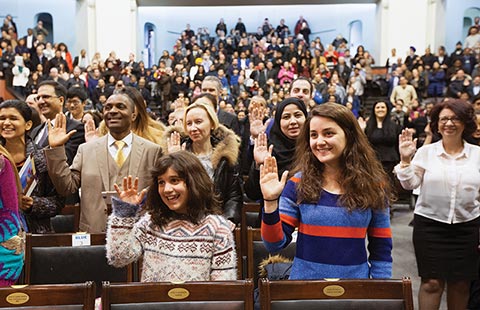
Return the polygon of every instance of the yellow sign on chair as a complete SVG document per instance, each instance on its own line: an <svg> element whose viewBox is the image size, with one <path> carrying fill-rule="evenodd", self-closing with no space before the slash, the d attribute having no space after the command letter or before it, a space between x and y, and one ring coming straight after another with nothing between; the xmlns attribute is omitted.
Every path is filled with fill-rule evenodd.
<svg viewBox="0 0 480 310"><path fill-rule="evenodd" d="M17 293L12 293L7 296L6 299L7 302L13 305L18 305L26 303L30 298L28 294L21 292L15 292Z"/></svg>
<svg viewBox="0 0 480 310"><path fill-rule="evenodd" d="M183 288L174 288L168 291L168 295L170 298L178 300L187 298L190 294L188 290Z"/></svg>
<svg viewBox="0 0 480 310"><path fill-rule="evenodd" d="M345 289L342 286L338 285L329 285L324 288L323 291L324 294L330 297L337 297L341 296L345 293Z"/></svg>

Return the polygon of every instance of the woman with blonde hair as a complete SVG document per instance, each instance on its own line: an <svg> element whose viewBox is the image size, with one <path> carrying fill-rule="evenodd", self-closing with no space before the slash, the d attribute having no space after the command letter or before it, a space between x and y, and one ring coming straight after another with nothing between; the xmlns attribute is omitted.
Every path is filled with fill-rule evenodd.
<svg viewBox="0 0 480 310"><path fill-rule="evenodd" d="M166 150L170 153L184 149L196 155L202 163L208 174L214 183L216 193L220 196L222 203L223 215L235 223L239 223L240 219L240 213L243 203L243 198L238 168L238 164L240 140L238 136L231 130L219 123L217 115L212 106L216 105L216 99L213 95L205 93L197 97L191 105L186 108L183 121L183 128L172 128L166 134L167 146Z"/></svg>

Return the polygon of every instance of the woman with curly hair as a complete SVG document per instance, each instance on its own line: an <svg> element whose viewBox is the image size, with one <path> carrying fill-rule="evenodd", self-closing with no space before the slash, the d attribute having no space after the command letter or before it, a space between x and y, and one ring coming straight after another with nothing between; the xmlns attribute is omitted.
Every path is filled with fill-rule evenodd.
<svg viewBox="0 0 480 310"><path fill-rule="evenodd" d="M470 282L478 278L479 257L477 248L479 243L480 211L479 193L480 189L480 147L466 142L477 129L474 107L467 101L450 98L434 106L430 114L432 134L441 134L441 141L416 149L416 139L413 139L411 131L403 130L399 138L400 163L394 169L404 189L410 190L420 187L421 191L415 206L413 228L413 240L418 270L421 281L418 298L420 309L439 309L441 298L446 285L448 309L467 309Z"/></svg>
<svg viewBox="0 0 480 310"><path fill-rule="evenodd" d="M198 158L190 152L178 151L162 157L158 161L152 174L152 182L148 189L138 192L138 179L132 180L131 176L123 179L123 189L114 184L119 198L113 198L113 213L109 217L107 233L107 260L115 267L125 266L143 256L141 282L235 280L237 276L235 244L232 231L235 226L222 216L220 202L214 192L214 185ZM141 210L140 205L146 194L146 205Z"/></svg>
<svg viewBox="0 0 480 310"><path fill-rule="evenodd" d="M277 252L291 243L294 230L298 227L296 253L289 279L357 278L390 278L392 273L392 244L389 213L389 204L391 188L388 178L357 121L349 109L339 104L327 103L314 108L307 119L297 140L295 158L290 179L286 183L288 172L284 172L279 180L275 157L268 157L260 168L260 183L265 203L261 228L264 244L270 252ZM365 240L368 236L368 255Z"/></svg>

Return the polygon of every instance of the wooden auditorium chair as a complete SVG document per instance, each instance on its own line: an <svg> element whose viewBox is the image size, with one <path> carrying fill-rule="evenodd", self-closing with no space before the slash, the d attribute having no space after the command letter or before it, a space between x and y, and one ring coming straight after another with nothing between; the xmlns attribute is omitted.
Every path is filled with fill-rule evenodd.
<svg viewBox="0 0 480 310"><path fill-rule="evenodd" d="M31 310L94 310L95 298L95 283L90 281L85 283L69 284L39 285L19 285L8 287L4 287L0 288L0 308L6 310L20 309Z"/></svg>
<svg viewBox="0 0 480 310"><path fill-rule="evenodd" d="M202 282L169 283L170 282L144 283L114 283L104 282L102 289L102 304L103 310L191 310L253 310L253 283L251 279L246 280Z"/></svg>
<svg viewBox="0 0 480 310"><path fill-rule="evenodd" d="M296 248L296 244L293 240L288 246L277 253L269 253L265 247L262 239L260 229L248 227L247 232L247 278L252 278L256 287L258 283L258 267L261 262L271 254L279 254L283 256L292 260L294 259Z"/></svg>
<svg viewBox="0 0 480 310"><path fill-rule="evenodd" d="M25 263L25 283L30 284L48 284L81 283L87 281L95 281L97 290L96 295L99 298L101 291L101 285L102 281L120 282L128 282L133 281L133 263L123 268L118 268L108 265L106 257L105 238L105 234L90 234L91 245L79 246L72 246L72 234L66 233L64 234L47 234L41 235L33 234L27 234L26 240Z"/></svg>
<svg viewBox="0 0 480 310"><path fill-rule="evenodd" d="M407 278L401 279L389 279L383 280L363 279L330 281L326 280L293 280L271 281L267 279L261 279L259 284L261 305L261 310L291 310L295 309L310 310L328 310L380 310L384 309L393 310L413 310L413 301L411 280Z"/></svg>

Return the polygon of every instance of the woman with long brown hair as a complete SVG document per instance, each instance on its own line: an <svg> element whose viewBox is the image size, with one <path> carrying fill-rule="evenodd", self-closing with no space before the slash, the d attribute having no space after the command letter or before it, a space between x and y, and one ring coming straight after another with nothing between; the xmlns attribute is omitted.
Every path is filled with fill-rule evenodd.
<svg viewBox="0 0 480 310"><path fill-rule="evenodd" d="M353 278L390 278L392 270L392 242L388 207L391 190L391 186L383 169L368 141L350 110L342 105L328 103L315 107L306 121L298 138L292 175L286 184L288 172L284 172L279 181L275 157L268 157L260 171L260 183L265 203L262 222L262 237L266 246L270 252L276 252L290 243L296 227L298 227L296 253L290 277L292 279ZM368 255L364 240L368 237Z"/></svg>
<svg viewBox="0 0 480 310"><path fill-rule="evenodd" d="M237 276L235 244L232 231L235 226L222 216L221 204L214 190L214 185L199 159L190 152L180 151L160 157L152 172L152 181L148 189L138 192L138 178L134 182L131 176L124 179L122 188L114 184L120 199L113 198L113 213L109 217L107 233L107 258L109 263L117 267L126 265L142 257L142 282L235 280ZM145 195L146 201L144 207L140 206Z"/></svg>

